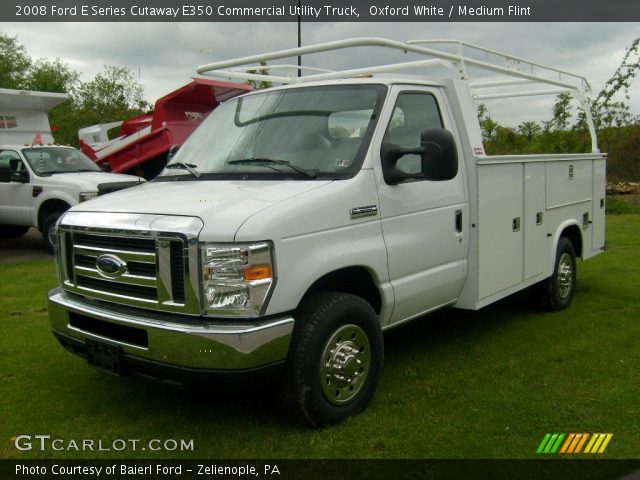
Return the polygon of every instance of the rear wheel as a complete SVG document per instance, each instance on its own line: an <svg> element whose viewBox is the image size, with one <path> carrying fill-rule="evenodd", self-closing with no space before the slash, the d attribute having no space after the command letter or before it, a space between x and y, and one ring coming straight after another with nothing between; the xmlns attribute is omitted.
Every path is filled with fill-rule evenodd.
<svg viewBox="0 0 640 480"><path fill-rule="evenodd" d="M30 227L28 226L3 225L0 225L0 238L16 238L24 236L28 231Z"/></svg>
<svg viewBox="0 0 640 480"><path fill-rule="evenodd" d="M365 300L355 295L338 292L320 292L305 300L296 314L296 324L288 358L285 375L281 388L281 402L285 411L299 422L316 427L339 423L348 417L364 410L373 396L381 373L383 361L383 340L377 314Z"/></svg>
<svg viewBox="0 0 640 480"><path fill-rule="evenodd" d="M43 222L42 227L42 232L44 244L45 249L49 251L50 253L54 254L54 228L57 221L63 212L55 212L48 215Z"/></svg>
<svg viewBox="0 0 640 480"><path fill-rule="evenodd" d="M558 243L554 268L552 276L541 282L535 285L533 291L535 300L542 309L550 311L558 311L567 308L571 303L575 291L577 275L575 250L570 240L566 237L561 237Z"/></svg>

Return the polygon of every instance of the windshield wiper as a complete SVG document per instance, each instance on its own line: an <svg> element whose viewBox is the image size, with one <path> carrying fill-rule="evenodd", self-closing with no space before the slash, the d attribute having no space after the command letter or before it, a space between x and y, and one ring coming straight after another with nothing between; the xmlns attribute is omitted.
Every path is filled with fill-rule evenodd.
<svg viewBox="0 0 640 480"><path fill-rule="evenodd" d="M179 162L175 162L173 163L165 165L167 169L181 169L186 170L190 173L195 177L197 178L201 177L202 174L195 169L196 165L185 163Z"/></svg>
<svg viewBox="0 0 640 480"><path fill-rule="evenodd" d="M317 171L313 170L309 170L293 165L289 162L284 160L264 158L258 158L252 158L232 160L228 161L227 164L236 165L256 165L261 166L278 165L282 165L287 167L312 179L317 177Z"/></svg>

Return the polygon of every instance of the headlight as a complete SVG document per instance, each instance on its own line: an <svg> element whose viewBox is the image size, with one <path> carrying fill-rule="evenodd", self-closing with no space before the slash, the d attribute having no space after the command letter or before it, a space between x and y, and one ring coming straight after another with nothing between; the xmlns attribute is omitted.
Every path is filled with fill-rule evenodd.
<svg viewBox="0 0 640 480"><path fill-rule="evenodd" d="M79 195L79 201L80 203L97 197L98 196L98 192L80 192Z"/></svg>
<svg viewBox="0 0 640 480"><path fill-rule="evenodd" d="M260 315L263 310L267 296L274 282L274 272L271 245L265 242L254 244L203 244L201 248L202 270L202 287L203 309L212 314L256 317Z"/></svg>

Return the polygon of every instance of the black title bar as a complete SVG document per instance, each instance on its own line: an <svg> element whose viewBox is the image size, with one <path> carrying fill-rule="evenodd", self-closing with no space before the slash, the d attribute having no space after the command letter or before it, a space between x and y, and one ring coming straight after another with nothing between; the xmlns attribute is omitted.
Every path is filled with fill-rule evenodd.
<svg viewBox="0 0 640 480"><path fill-rule="evenodd" d="M524 21L535 22L595 21L628 22L640 20L640 2L636 0L494 0L303 0L205 0L56 0L6 0L0 3L0 21L5 22L238 22L294 22L299 20L306 22L516 22Z"/></svg>
<svg viewBox="0 0 640 480"><path fill-rule="evenodd" d="M467 479L471 478L501 480L534 480L557 479L561 480L606 479L637 479L639 474L640 460L570 460L566 459L522 460L223 460L219 459L203 460L0 460L0 476L3 480L20 479L38 479L75 480L88 479L109 480L127 478L139 480L224 479L247 480L256 478L286 480L325 480L329 478L342 478L351 480L406 479L422 480L433 479Z"/></svg>

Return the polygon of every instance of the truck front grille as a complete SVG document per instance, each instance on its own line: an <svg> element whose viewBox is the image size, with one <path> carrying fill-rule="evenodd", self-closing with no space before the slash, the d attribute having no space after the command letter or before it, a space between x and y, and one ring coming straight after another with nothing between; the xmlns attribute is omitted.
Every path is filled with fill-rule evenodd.
<svg viewBox="0 0 640 480"><path fill-rule="evenodd" d="M129 298L144 300L157 301L157 288L134 285L127 283L123 283L103 280L82 275L76 275L78 288L98 292L102 292L113 295L120 295Z"/></svg>
<svg viewBox="0 0 640 480"><path fill-rule="evenodd" d="M64 221L60 224L58 258L63 289L90 298L122 304L158 310L198 314L200 310L196 290L192 285L197 279L189 269L189 254L197 258L197 241L179 232L93 228L68 226Z"/></svg>

